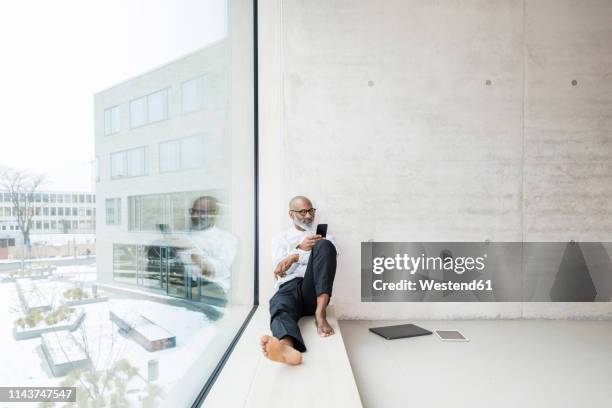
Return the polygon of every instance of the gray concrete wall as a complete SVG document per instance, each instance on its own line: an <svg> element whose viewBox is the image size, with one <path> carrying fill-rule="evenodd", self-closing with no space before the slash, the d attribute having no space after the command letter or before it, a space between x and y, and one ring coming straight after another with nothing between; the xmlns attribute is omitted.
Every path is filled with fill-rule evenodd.
<svg viewBox="0 0 612 408"><path fill-rule="evenodd" d="M612 303L589 304L455 303L360 303L360 242L365 241L519 241L612 240L612 29L612 1L558 1L300 0L273 0L260 3L261 247L261 301L266 302L273 292L269 242L274 233L289 226L285 202L296 193L313 197L320 222L327 222L339 242L340 258L333 298L341 318L431 318L612 317Z"/></svg>

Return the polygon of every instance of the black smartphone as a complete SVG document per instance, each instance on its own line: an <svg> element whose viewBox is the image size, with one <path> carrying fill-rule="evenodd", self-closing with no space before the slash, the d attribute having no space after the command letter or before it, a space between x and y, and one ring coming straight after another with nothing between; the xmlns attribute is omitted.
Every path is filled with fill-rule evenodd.
<svg viewBox="0 0 612 408"><path fill-rule="evenodd" d="M326 237L327 229L328 225L326 224L318 224L317 227L316 231L316 235L321 235L322 237Z"/></svg>

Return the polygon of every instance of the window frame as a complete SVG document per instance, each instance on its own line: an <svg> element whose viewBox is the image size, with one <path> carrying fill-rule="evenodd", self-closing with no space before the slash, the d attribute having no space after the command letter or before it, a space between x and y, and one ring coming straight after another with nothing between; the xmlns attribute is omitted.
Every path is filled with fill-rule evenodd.
<svg viewBox="0 0 612 408"><path fill-rule="evenodd" d="M130 129L136 129L152 124L163 122L170 119L170 106L169 106L171 86L167 86L137 98L131 99L128 104L129 110L129 121ZM161 92L165 92L165 116L164 118L152 121L150 118L149 105L149 98L154 95ZM144 122L141 124L133 125L132 118L132 103L140 100L144 100Z"/></svg>

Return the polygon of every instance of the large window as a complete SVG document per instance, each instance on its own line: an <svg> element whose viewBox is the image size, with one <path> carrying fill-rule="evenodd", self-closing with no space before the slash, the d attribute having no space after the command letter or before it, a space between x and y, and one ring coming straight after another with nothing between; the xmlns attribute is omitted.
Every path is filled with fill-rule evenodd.
<svg viewBox="0 0 612 408"><path fill-rule="evenodd" d="M130 126L134 128L142 126L146 124L161 121L168 118L168 89L163 89L146 96L135 99L130 102Z"/></svg>
<svg viewBox="0 0 612 408"><path fill-rule="evenodd" d="M68 383L77 385L78 401L93 401L99 406L188 408L198 403L255 304L255 193L253 19L250 0L212 0L188 2L161 0L153 5L143 0L122 4L91 0L94 15L60 2L40 3L42 17L33 26L11 25L13 46L4 50L7 61L21 61L23 66L35 66L36 58L51 48L62 59L49 62L54 81L17 69L2 89L7 100L19 100L25 82L46 98L43 104L14 104L18 112L2 119L16 129L24 128L18 118L34 118L5 151L5 163L23 163L24 171L46 175L43 185L34 192L34 215L30 248L24 246L9 196L1 193L3 238L14 237L17 248L2 249L0 255L12 258L2 262L4 274L11 268L29 275L53 268L52 277L38 276L30 282L37 297L22 297L29 302L47 301L39 313L30 313L13 282L0 286L5 317L0 329L5 335L3 365L20 369L0 372L0 384L60 386ZM18 341L12 333L46 330L59 318L58 327L75 328L53 336ZM13 16L2 24L26 20L32 11L20 2L7 2L5 14ZM58 27L95 41L75 43L62 39ZM30 35L40 40L34 43L25 41ZM83 76L83 61L91 61ZM32 149L49 153L32 155ZM21 263L22 255L33 258Z"/></svg>
<svg viewBox="0 0 612 408"><path fill-rule="evenodd" d="M111 153L111 178L116 178L142 176L146 174L146 147L140 147L132 149L113 153Z"/></svg>
<svg viewBox="0 0 612 408"><path fill-rule="evenodd" d="M159 148L159 154L160 160L159 164L160 172L165 172L197 168L204 165L204 139L202 135L194 136L160 143Z"/></svg>

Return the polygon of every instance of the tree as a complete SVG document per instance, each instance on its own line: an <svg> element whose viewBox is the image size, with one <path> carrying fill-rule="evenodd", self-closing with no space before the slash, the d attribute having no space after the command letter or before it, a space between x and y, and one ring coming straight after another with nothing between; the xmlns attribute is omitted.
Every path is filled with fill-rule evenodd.
<svg viewBox="0 0 612 408"><path fill-rule="evenodd" d="M29 250L30 247L30 229L32 225L32 219L34 215L33 203L34 203L35 194L42 185L46 178L44 175L31 173L24 170L5 168L0 170L0 189L4 190L5 194L8 193L12 205L13 211L17 218L18 228L22 232L24 244Z"/></svg>

